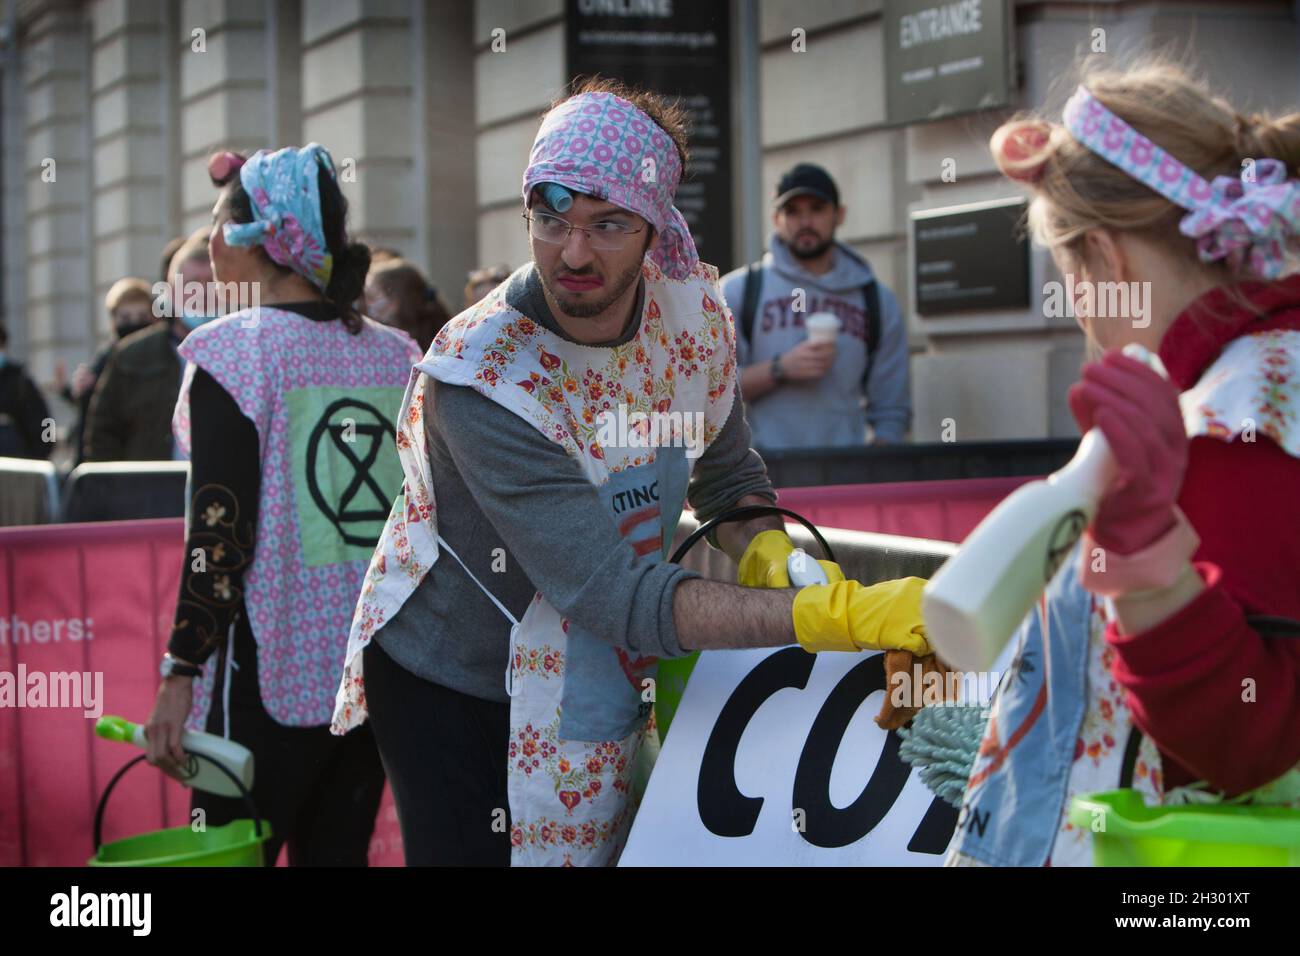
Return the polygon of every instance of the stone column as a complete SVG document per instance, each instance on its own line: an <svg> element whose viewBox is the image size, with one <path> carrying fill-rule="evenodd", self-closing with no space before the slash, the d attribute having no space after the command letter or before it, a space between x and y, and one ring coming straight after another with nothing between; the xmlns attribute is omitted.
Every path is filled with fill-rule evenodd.
<svg viewBox="0 0 1300 956"><path fill-rule="evenodd" d="M528 2L524 0L477 0L475 7L475 121L477 126L478 236L477 251L478 265L506 264L513 268L531 259L527 236L522 220L521 181L541 114L566 83L563 5L559 0Z"/></svg>
<svg viewBox="0 0 1300 956"><path fill-rule="evenodd" d="M101 305L109 286L124 276L137 276L151 285L159 280L160 253L175 227L167 219L166 191L173 180L166 171L174 161L165 139L163 80L163 58L172 52L163 35L163 0L98 0L90 5L92 48L91 56L92 178L95 205L94 216L93 300ZM110 332L101 307L95 321L95 337L103 341Z"/></svg>
<svg viewBox="0 0 1300 956"><path fill-rule="evenodd" d="M24 25L22 58L25 117L24 142L14 143L12 149L26 152L24 168L26 253L25 273L26 301L13 319L26 325L26 358L36 379L44 385L52 380L55 362L62 359L70 369L83 358L98 312L93 303L91 280L93 210L90 198L89 29L83 4L57 0L44 5ZM67 424L64 414L57 416L61 424Z"/></svg>
<svg viewBox="0 0 1300 956"><path fill-rule="evenodd" d="M182 0L174 38L179 58L179 140L181 176L180 197L181 232L188 232L208 222L216 196L207 174L206 160L214 150L227 149L244 152L283 144L269 142L272 120L270 71L281 63L283 58L269 56L268 49L276 50L277 39L267 29L272 8L260 0Z"/></svg>
<svg viewBox="0 0 1300 956"><path fill-rule="evenodd" d="M303 139L323 144L334 157L343 190L348 199L351 234L375 246L389 246L409 255L420 225L421 213L413 202L413 153L416 136L413 113L412 12L408 0L308 0L303 4L301 26L303 114Z"/></svg>

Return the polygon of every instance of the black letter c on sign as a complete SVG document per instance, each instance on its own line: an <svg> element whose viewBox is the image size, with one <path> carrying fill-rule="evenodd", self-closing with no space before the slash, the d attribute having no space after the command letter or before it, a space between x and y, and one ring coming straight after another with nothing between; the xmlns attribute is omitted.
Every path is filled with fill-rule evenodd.
<svg viewBox="0 0 1300 956"><path fill-rule="evenodd" d="M762 797L747 797L739 791L735 783L734 764L741 736L757 709L777 691L787 688L805 689L817 656L796 646L768 656L741 681L723 707L708 739L701 764L697 789L697 804L701 820L710 832L722 837L743 837L753 832L763 801Z"/></svg>
<svg viewBox="0 0 1300 956"><path fill-rule="evenodd" d="M811 728L797 767L793 791L793 806L806 812L804 839L815 846L826 848L844 847L858 841L879 824L897 799L910 773L910 768L897 756L901 741L895 733L888 733L881 755L865 788L853 803L843 809L836 808L830 801L829 790L831 772L842 738L853 715L872 692L885 689L884 654L876 654L856 666L843 677L828 696Z"/></svg>

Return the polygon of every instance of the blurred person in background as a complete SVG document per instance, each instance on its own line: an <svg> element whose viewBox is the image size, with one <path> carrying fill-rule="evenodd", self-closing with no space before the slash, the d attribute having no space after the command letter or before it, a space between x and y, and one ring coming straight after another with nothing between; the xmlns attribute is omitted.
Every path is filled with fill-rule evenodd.
<svg viewBox="0 0 1300 956"><path fill-rule="evenodd" d="M781 177L776 188L769 250L762 260L723 276L722 289L735 317L738 366L741 370L741 387L756 449L859 446L866 442L869 423L874 444L903 442L912 417L906 324L895 296L874 274L871 264L848 246L835 240L835 230L844 223L846 211L833 178L820 166L801 162ZM820 312L822 322L838 321L838 334L818 343L804 321Z"/></svg>
<svg viewBox="0 0 1300 956"><path fill-rule="evenodd" d="M83 429L82 449L85 461L168 460L183 458L173 440L170 421L180 387L183 365L177 348L191 330L211 318L194 310L185 311L185 298L195 299L195 289L206 288L212 279L206 229L195 231L175 253L169 269L172 288L167 302L154 302L155 314L165 319L127 336L113 346L106 365L94 387Z"/></svg>
<svg viewBox="0 0 1300 956"><path fill-rule="evenodd" d="M449 310L437 291L415 265L402 258L387 258L377 264L373 263L367 277L365 292L366 314L380 322L403 330L417 342L422 353L427 350L435 335L450 318Z"/></svg>
<svg viewBox="0 0 1300 956"><path fill-rule="evenodd" d="M74 464L79 464L84 458L84 434L93 390L109 359L114 343L150 325L156 320L152 310L153 297L148 284L142 278L126 277L113 284L106 296L105 305L114 340L99 349L89 363L79 363L70 382L66 380L65 365L61 362L56 365L56 386L61 396L78 407L78 419L69 438L74 447Z"/></svg>
<svg viewBox="0 0 1300 956"><path fill-rule="evenodd" d="M0 323L0 457L48 459L55 443L43 441L43 432L49 413L43 396L22 365L8 354L8 337L6 328Z"/></svg>
<svg viewBox="0 0 1300 956"><path fill-rule="evenodd" d="M468 308L478 303L499 284L509 278L511 271L507 265L502 265L480 268L469 273L464 291L464 307Z"/></svg>
<svg viewBox="0 0 1300 956"><path fill-rule="evenodd" d="M167 242L162 251L160 265L160 281L166 283L171 281L171 266L172 260L176 253L186 242L188 236L177 236Z"/></svg>
<svg viewBox="0 0 1300 956"><path fill-rule="evenodd" d="M191 459L190 499L179 597L154 709L146 726L149 760L171 773L184 758L179 742L187 721L251 749L257 770L252 797L273 830L264 861L271 866L286 845L289 865L365 865L385 776L369 727L338 739L328 729L350 624L370 552L403 480L392 427L418 351L409 336L356 313L370 262L369 249L346 235L347 207L329 154L317 144L242 157L226 151L210 158L209 173L219 192L210 244L214 276L225 287L256 288L256 303L196 329L179 348L188 363L173 417L176 437ZM215 826L247 815L242 801L195 790L192 803Z"/></svg>

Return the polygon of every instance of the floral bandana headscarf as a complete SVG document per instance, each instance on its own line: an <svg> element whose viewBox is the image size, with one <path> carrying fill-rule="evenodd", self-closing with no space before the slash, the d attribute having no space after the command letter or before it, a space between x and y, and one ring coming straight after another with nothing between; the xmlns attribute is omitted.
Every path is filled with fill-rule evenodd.
<svg viewBox="0 0 1300 956"><path fill-rule="evenodd" d="M1300 181L1287 179L1285 163L1264 157L1244 167L1240 177L1220 175L1210 183L1103 106L1086 87L1080 85L1064 109L1065 128L1083 145L1172 202L1190 211L1180 222L1181 233L1197 240L1198 255L1203 262L1225 259L1236 269L1247 262L1254 273L1266 279L1276 279L1284 270L1287 254L1300 234Z"/></svg>
<svg viewBox="0 0 1300 956"><path fill-rule="evenodd" d="M239 168L240 182L250 198L254 221L246 224L228 223L223 224L223 237L228 244L238 246L260 244L273 261L302 275L323 291L328 285L332 271L332 261L323 231L318 182L318 169L323 167L333 178L336 174L329 153L318 144L312 143L300 149L287 147L274 152L259 150Z"/></svg>
<svg viewBox="0 0 1300 956"><path fill-rule="evenodd" d="M611 93L597 92L575 95L550 111L539 129L523 179L523 197L526 205L534 186L549 181L611 203L646 219L657 231L656 242L647 254L669 278L681 279L690 274L699 260L685 217L672 204L682 173L680 158L670 136L632 103Z"/></svg>

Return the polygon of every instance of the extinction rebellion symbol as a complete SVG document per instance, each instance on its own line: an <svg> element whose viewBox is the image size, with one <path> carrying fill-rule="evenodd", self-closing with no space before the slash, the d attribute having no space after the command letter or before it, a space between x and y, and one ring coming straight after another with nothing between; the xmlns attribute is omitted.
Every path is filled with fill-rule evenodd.
<svg viewBox="0 0 1300 956"><path fill-rule="evenodd" d="M1083 511L1075 509L1060 518L1049 535L1044 567L1044 582L1051 581L1059 567L1076 543L1088 525L1088 517Z"/></svg>
<svg viewBox="0 0 1300 956"><path fill-rule="evenodd" d="M384 414L372 405L350 397L332 402L321 415L311 432L307 445L306 480L312 499L321 513L332 523L346 544L372 546L377 532L373 523L387 519L391 495L377 484L371 472L380 453L395 442L395 430ZM336 502L327 501L326 491L322 489L318 463L322 455L327 455L328 472L343 486Z"/></svg>

